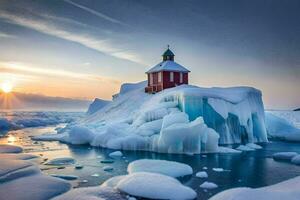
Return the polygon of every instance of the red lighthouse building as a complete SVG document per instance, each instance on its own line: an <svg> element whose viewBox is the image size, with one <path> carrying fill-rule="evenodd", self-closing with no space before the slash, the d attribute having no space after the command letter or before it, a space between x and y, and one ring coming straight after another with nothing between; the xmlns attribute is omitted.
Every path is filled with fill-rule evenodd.
<svg viewBox="0 0 300 200"><path fill-rule="evenodd" d="M146 94L147 93L155 93L165 89L175 87L179 85L186 84L188 84L188 74L190 71L184 67L174 61L174 53L170 50L168 45L168 49L163 53L162 58L163 56L163 61L158 64L146 72L146 73L148 77L148 85L145 89Z"/></svg>

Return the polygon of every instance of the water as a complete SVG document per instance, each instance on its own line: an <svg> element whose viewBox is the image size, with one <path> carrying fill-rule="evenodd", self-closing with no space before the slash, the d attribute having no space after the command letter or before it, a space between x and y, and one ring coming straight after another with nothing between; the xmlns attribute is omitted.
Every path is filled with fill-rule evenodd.
<svg viewBox="0 0 300 200"><path fill-rule="evenodd" d="M114 159L114 163L110 164L106 164L100 163L101 160L110 159L108 154L114 151L112 150L87 146L69 145L57 142L41 142L32 141L30 137L44 133L55 132L56 128L66 126L62 123L57 125L49 125L45 127L39 127L27 128L19 130L11 131L4 137L0 138L0 143L6 143L19 145L23 146L25 152L41 156L36 162L45 174L52 174L75 175L80 179L71 181L74 188L79 187L96 186L102 183L106 180L114 176L127 174L127 167L130 162L139 159L145 158L170 160L188 164L194 169L194 175L180 179L184 184L193 188L198 194L198 199L207 199L217 193L226 189L237 187L261 187L274 184L300 175L300 166L293 165L289 163L274 161L271 155L276 152L289 151L294 151L300 153L299 144L276 141L271 141L270 143L263 145L263 149L252 152L244 152L240 154L206 154L190 156L186 155L162 154L150 152L132 151L123 151L124 156L118 159ZM72 157L77 160L77 164L83 164L83 169L75 169L73 165L60 169L55 166L51 166L42 164L46 161L58 157ZM219 187L216 189L206 191L199 187L205 180L216 183ZM208 175L208 179L195 178L195 174L199 171L207 171ZM112 166L113 170L108 172L101 169L105 166ZM211 168L224 168L225 172L215 172ZM99 176L91 176L94 174L99 174ZM294 123L300 123L296 119ZM207 170L202 169L207 166Z"/></svg>

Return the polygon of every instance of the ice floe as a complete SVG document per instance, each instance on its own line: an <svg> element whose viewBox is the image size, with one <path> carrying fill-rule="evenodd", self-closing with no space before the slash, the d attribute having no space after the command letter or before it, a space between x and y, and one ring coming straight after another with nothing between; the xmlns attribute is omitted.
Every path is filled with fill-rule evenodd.
<svg viewBox="0 0 300 200"><path fill-rule="evenodd" d="M111 157L122 157L123 155L124 154L120 151L115 151L111 153L108 155Z"/></svg>
<svg viewBox="0 0 300 200"><path fill-rule="evenodd" d="M183 185L177 180L169 176L162 175L162 174L143 172L139 172L137 173L133 173L126 176L118 182L117 187L120 191L124 192L133 196L154 199L171 199L175 200L194 199L196 196L196 192L190 188Z"/></svg>
<svg viewBox="0 0 300 200"><path fill-rule="evenodd" d="M44 164L49 165L68 165L75 164L76 161L74 161L76 160L70 157L62 157L60 158L56 158L51 160Z"/></svg>
<svg viewBox="0 0 300 200"><path fill-rule="evenodd" d="M200 188L207 189L213 189L218 188L218 185L212 182L205 181L205 182L200 185Z"/></svg>
<svg viewBox="0 0 300 200"><path fill-rule="evenodd" d="M191 175L193 172L192 168L189 165L173 161L162 160L142 159L141 160L137 160L132 162L128 165L128 169L127 169L130 174L132 173L141 172L149 172L162 174L173 177L180 177L188 175Z"/></svg>
<svg viewBox="0 0 300 200"><path fill-rule="evenodd" d="M298 153L296 152L277 152L279 153L274 153L273 155L273 159L276 160L280 160L291 161L292 158L298 155Z"/></svg>
<svg viewBox="0 0 300 200"><path fill-rule="evenodd" d="M203 171L198 172L196 173L196 177L201 178L208 178L208 176L207 172Z"/></svg>

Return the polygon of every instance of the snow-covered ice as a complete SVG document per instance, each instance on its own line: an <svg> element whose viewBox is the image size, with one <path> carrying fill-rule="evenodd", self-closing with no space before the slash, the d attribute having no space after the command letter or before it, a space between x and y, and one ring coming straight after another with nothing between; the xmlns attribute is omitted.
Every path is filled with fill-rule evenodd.
<svg viewBox="0 0 300 200"><path fill-rule="evenodd" d="M203 171L198 172L196 173L196 177L203 178L207 178L208 176L207 172Z"/></svg>
<svg viewBox="0 0 300 200"><path fill-rule="evenodd" d="M116 187L123 192L124 192L133 196L154 199L170 199L175 200L194 199L196 196L196 192L190 188L183 185L177 180L169 176L162 175L162 174L143 172L139 172L137 173L133 173L126 176L118 182Z"/></svg>
<svg viewBox="0 0 300 200"><path fill-rule="evenodd" d="M130 174L138 172L148 172L157 173L173 177L180 177L188 175L191 175L193 172L192 168L189 165L173 161L162 160L142 159L141 160L137 160L130 163L127 170Z"/></svg>
<svg viewBox="0 0 300 200"><path fill-rule="evenodd" d="M274 153L273 155L273 159L276 160L282 160L291 161L292 158L298 155L298 153L296 152L277 152L279 153Z"/></svg>
<svg viewBox="0 0 300 200"><path fill-rule="evenodd" d="M210 200L258 200L256 199L263 200L280 200L284 199L289 200L299 200L300 195L300 191L298 186L300 185L300 176L298 176L298 177L290 179L286 181L273 185L254 189L250 188L237 188L226 190L210 198Z"/></svg>
<svg viewBox="0 0 300 200"><path fill-rule="evenodd" d="M55 137L54 134L41 136L34 139L55 140L75 144L88 144L113 149L154 151L164 153L169 153L198 154L202 152L217 152L222 149L218 149L218 144L268 142L264 120L264 110L260 91L249 87L223 88L204 88L188 85L184 85L173 88L167 89L154 95L144 93L145 82L135 84L126 84L122 86L119 94L114 96L113 101L74 125L69 125Z"/></svg>
<svg viewBox="0 0 300 200"><path fill-rule="evenodd" d="M200 188L207 189L213 189L218 188L218 185L212 182L205 181L205 182L200 185Z"/></svg>

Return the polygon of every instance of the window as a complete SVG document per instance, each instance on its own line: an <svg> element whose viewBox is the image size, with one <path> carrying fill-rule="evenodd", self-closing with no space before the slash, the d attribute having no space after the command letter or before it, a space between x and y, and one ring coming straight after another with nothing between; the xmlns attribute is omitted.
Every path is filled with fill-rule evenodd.
<svg viewBox="0 0 300 200"><path fill-rule="evenodd" d="M170 82L174 82L174 72L170 72Z"/></svg>
<svg viewBox="0 0 300 200"><path fill-rule="evenodd" d="M158 75L158 82L162 82L162 72L159 72Z"/></svg>
<svg viewBox="0 0 300 200"><path fill-rule="evenodd" d="M151 86L153 83L153 74L151 72L149 75L150 83Z"/></svg>
<svg viewBox="0 0 300 200"><path fill-rule="evenodd" d="M183 83L183 73L180 73L180 83Z"/></svg>

